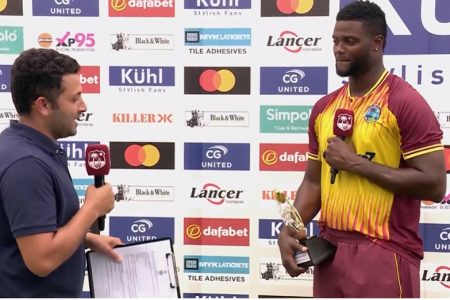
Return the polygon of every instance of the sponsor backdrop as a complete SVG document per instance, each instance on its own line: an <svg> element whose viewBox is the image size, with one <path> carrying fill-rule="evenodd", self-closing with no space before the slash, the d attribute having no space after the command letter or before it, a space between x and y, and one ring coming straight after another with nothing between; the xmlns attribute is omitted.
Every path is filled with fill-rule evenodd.
<svg viewBox="0 0 450 300"><path fill-rule="evenodd" d="M312 106L320 97L336 89L344 81L335 74L331 38L336 12L350 0L100 0L0 0L0 130L6 128L10 119L18 118L10 97L10 68L16 56L24 49L35 47L51 48L76 58L82 66L80 77L88 110L79 117L78 134L59 143L67 151L75 188L82 204L85 188L94 181L86 173L84 163L85 148L90 144L99 142L110 146L112 162L110 175L106 178L115 188L116 208L107 217L106 233L118 236L125 242L136 242L171 236L174 242L182 294L185 298L206 297L235 298L262 297L307 297L312 295L313 269L296 278L290 278L281 264L276 241L281 225L272 189L279 189L293 198L304 173L307 147L307 126ZM450 146L450 3L446 0L375 0L387 13L389 26L385 65L388 70L404 78L425 96L444 129L444 143ZM422 297L450 297L450 198L448 194L439 204L423 201L420 231L424 241L425 257L421 269ZM318 234L317 223L308 224L308 235ZM446 149L446 160L450 171L450 148Z"/></svg>

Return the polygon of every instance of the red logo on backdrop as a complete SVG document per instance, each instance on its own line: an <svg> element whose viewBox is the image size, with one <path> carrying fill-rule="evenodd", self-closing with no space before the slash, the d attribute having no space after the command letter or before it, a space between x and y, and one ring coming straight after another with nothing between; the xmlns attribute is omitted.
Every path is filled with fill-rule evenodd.
<svg viewBox="0 0 450 300"><path fill-rule="evenodd" d="M271 190L262 190L262 192L261 196L262 200L275 200L275 188ZM285 191L279 191L281 192L289 199L295 199L297 191L298 190L287 190Z"/></svg>
<svg viewBox="0 0 450 300"><path fill-rule="evenodd" d="M440 282L441 285L447 288L450 288L450 283L444 283L444 278L448 279L445 281L449 282L449 278L450 280L448 273L449 275L450 268L446 266L439 266L438 268L437 266L436 273L434 274L439 274L438 276L440 277L439 275L442 275L442 282Z"/></svg>
<svg viewBox="0 0 450 300"><path fill-rule="evenodd" d="M249 219L241 219L199 218L184 218L184 245L213 245L236 246L249 246Z"/></svg>
<svg viewBox="0 0 450 300"><path fill-rule="evenodd" d="M98 66L81 66L79 73L80 73L80 81L82 88L82 92L85 93L100 93L100 67Z"/></svg>
<svg viewBox="0 0 450 300"><path fill-rule="evenodd" d="M306 153L308 150L308 144L260 144L260 170L265 171L305 171L307 158Z"/></svg>
<svg viewBox="0 0 450 300"><path fill-rule="evenodd" d="M450 174L450 145L444 145L444 156L445 160L446 172L448 174Z"/></svg>
<svg viewBox="0 0 450 300"><path fill-rule="evenodd" d="M450 268L446 266L438 266L434 272L430 271L426 269L423 272L421 281L427 281L438 282L443 286L450 289L449 276Z"/></svg>
<svg viewBox="0 0 450 300"><path fill-rule="evenodd" d="M109 0L109 16L114 17L121 17L125 16L132 17L174 17L175 13L175 0Z"/></svg>

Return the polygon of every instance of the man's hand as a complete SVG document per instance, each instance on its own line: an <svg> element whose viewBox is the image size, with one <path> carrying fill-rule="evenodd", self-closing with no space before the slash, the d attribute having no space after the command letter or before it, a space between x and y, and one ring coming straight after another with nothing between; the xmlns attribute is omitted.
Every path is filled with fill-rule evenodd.
<svg viewBox="0 0 450 300"><path fill-rule="evenodd" d="M336 168L337 170L350 171L349 169L351 166L351 162L358 158L356 152L352 143L351 142L347 143L337 136L334 136L327 139L328 145L324 157L327 162L332 168Z"/></svg>
<svg viewBox="0 0 450 300"><path fill-rule="evenodd" d="M98 216L103 216L110 212L114 208L115 200L113 191L112 187L109 183L105 183L103 186L96 188L95 185L89 185L86 190L85 198L85 202L83 205L89 206L93 211L98 212Z"/></svg>
<svg viewBox="0 0 450 300"><path fill-rule="evenodd" d="M298 267L294 259L294 254L297 252L306 252L307 248L299 243L298 241L306 238L306 231L301 231L299 232L289 226L284 226L280 232L278 239L278 244L282 260L283 265L290 276L295 277L305 272L306 269Z"/></svg>
<svg viewBox="0 0 450 300"><path fill-rule="evenodd" d="M122 257L118 253L113 250L114 246L123 245L123 242L119 238L115 237L105 236L91 233L87 233L86 238L86 247L87 247L97 252L102 253L111 257L114 261L118 262L122 261Z"/></svg>

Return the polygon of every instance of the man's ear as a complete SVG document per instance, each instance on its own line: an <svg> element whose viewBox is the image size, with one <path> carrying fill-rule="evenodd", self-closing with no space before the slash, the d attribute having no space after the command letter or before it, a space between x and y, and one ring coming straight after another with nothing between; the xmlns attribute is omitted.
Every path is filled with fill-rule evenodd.
<svg viewBox="0 0 450 300"><path fill-rule="evenodd" d="M36 112L44 116L48 116L49 112L51 108L51 104L49 103L45 97L40 96L40 97L37 98L32 105L32 106Z"/></svg>
<svg viewBox="0 0 450 300"><path fill-rule="evenodd" d="M374 46L373 49L375 51L379 51L383 52L384 38L382 35L378 35L374 38L373 42Z"/></svg>

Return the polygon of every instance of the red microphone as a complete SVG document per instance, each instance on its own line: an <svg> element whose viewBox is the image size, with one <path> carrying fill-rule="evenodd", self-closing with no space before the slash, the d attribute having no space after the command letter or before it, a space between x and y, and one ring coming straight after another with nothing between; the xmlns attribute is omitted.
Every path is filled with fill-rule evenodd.
<svg viewBox="0 0 450 300"><path fill-rule="evenodd" d="M354 117L354 112L350 110L346 109L337 109L335 113L334 121L333 126L333 131L334 135L339 136L343 141L347 137L352 135L353 131ZM330 180L331 184L334 184L336 176L339 171L335 168L331 168L330 172L331 176Z"/></svg>
<svg viewBox="0 0 450 300"><path fill-rule="evenodd" d="M105 184L105 175L109 174L111 162L110 161L110 156L108 146L101 144L93 144L88 146L86 150L85 161L86 170L88 174L94 176L95 187L98 188ZM105 226L105 216L100 216L97 221L99 231L104 230Z"/></svg>

